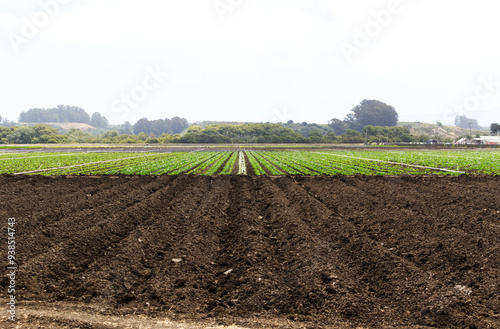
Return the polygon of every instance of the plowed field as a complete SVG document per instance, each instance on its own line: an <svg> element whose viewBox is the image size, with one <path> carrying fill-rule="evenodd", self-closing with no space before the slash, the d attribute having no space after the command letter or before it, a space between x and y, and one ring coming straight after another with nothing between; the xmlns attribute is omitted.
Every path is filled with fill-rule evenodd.
<svg viewBox="0 0 500 329"><path fill-rule="evenodd" d="M174 176L60 177L22 176L0 176L0 215L3 245L7 256L7 218L16 217L18 327L23 328L139 328L135 321L143 321L142 328L156 328L151 321L165 318L197 324L201 327L218 324L231 324L254 328L419 327L500 328L500 176L416 177L333 177L197 176ZM3 274L0 287L6 292L9 281ZM7 326L6 311L2 311L1 329ZM115 326L110 319L120 318ZM68 316L72 311L81 316Z"/></svg>

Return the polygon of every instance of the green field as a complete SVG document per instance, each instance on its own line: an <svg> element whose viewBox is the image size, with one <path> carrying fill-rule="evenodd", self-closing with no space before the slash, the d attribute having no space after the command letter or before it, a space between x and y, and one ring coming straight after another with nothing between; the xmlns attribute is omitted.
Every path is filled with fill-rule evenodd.
<svg viewBox="0 0 500 329"><path fill-rule="evenodd" d="M428 174L450 175L473 174L500 174L500 150L409 150L389 149L385 150L349 149L295 149L289 150L257 148L253 149L231 149L215 150L208 148L193 148L192 150L161 152L110 152L106 151L44 152L8 152L0 153L0 174L49 175L115 175L119 174L134 175L186 174L203 175L251 174L260 175L417 175Z"/></svg>

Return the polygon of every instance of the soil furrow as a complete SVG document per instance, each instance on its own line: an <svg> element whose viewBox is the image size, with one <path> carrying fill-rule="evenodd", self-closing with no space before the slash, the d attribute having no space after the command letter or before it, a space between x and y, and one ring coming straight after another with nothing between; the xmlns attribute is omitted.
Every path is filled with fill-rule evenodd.
<svg viewBox="0 0 500 329"><path fill-rule="evenodd" d="M358 231L382 245L393 254L416 266L434 281L440 282L434 293L439 296L443 294L448 296L451 304L442 306L449 308L463 298L454 287L459 286L480 288L479 295L489 295L495 299L486 301L475 298L472 307L469 300L469 313L473 313L470 309L487 309L498 303L498 299L492 296L492 291L495 287L485 289L478 284L486 277L490 280L494 280L500 277L498 271L482 260L486 258L484 253L478 252L477 241L463 231L454 229L444 229L439 223L439 219L416 215L411 212L405 212L369 198L360 198L359 192L350 188L340 188L344 195L340 198L333 201L328 190L333 190L339 186L325 182L318 184L307 178L298 178L308 191L332 209L340 209L340 214L355 226ZM389 189L386 183L378 188L374 186L369 190L381 200L391 199L387 196ZM441 314L432 320L444 322L449 321L449 317L456 316L454 312L448 311L446 317ZM354 209L348 200L354 198L361 200L367 200L366 205L357 205ZM427 314L435 307L432 296L427 303L430 305L420 311ZM360 182L351 180L350 183L355 186ZM492 244L498 245L498 237ZM443 218L448 218L445 213ZM477 273L480 268L482 273Z"/></svg>
<svg viewBox="0 0 500 329"><path fill-rule="evenodd" d="M193 306L196 312L205 313L209 303L207 302L213 296L209 288L214 281L218 261L217 256L219 248L221 228L225 226L227 221L226 213L229 206L229 177L225 177L215 180L211 177L204 177L200 179L194 179L196 188L189 192L194 194L183 198L168 216L169 220L166 230L168 234L162 239L165 244L159 260L153 271L151 279L147 282L148 298L156 302L161 308L179 313L184 313Z"/></svg>
<svg viewBox="0 0 500 329"><path fill-rule="evenodd" d="M0 176L0 217L16 217L17 299L45 304L58 300L88 307L113 316L131 314L204 321L209 318L226 323L243 323L245 319L257 317L272 328L275 318L285 328L377 327L500 328L500 208L500 178L483 176L436 177L254 176L230 175L226 176L164 175L139 177L79 177L65 178ZM10 281L3 275L0 286L5 292ZM8 245L5 233L0 243ZM55 313L49 322L59 321ZM5 219L2 228L6 233L7 223Z"/></svg>
<svg viewBox="0 0 500 329"><path fill-rule="evenodd" d="M3 204L5 199L10 201L4 204L5 208L13 212L22 212L28 209L33 212L42 209L47 208L47 204L51 204L56 205L61 199L61 195L68 197L74 197L76 201L82 197L81 193L82 189L89 188L93 188L100 190L110 188L109 183L104 183L98 180L94 180L90 179L82 181L62 177L56 178L39 176L27 177L6 176L0 176L0 181L7 182L6 187L2 188L4 198L0 199L0 204Z"/></svg>
<svg viewBox="0 0 500 329"><path fill-rule="evenodd" d="M242 315L246 313L259 312L273 309L273 302L276 298L275 293L271 288L276 282L269 269L275 269L279 264L275 257L275 247L270 238L270 233L265 223L265 211L266 205L254 184L254 178L247 176L232 176L230 182L229 196L230 206L228 210L226 225L220 230L219 247L216 265L216 276L208 289L214 294L214 302L208 305L208 310L215 314L221 314L229 311L231 314Z"/></svg>
<svg viewBox="0 0 500 329"><path fill-rule="evenodd" d="M84 190L80 198L76 200L62 198L54 208L47 204L46 209L32 215L28 214L25 219L18 224L18 237L21 239L25 238L38 243L20 245L19 251L22 256L19 264L23 264L25 259L31 259L67 239L71 239L76 233L83 231L96 225L101 219L107 217L143 200L143 193L149 193L162 187L157 180L140 180L126 178L118 182L113 181L113 187L105 190L99 190L93 187ZM169 182L168 178L165 182Z"/></svg>
<svg viewBox="0 0 500 329"><path fill-rule="evenodd" d="M370 317L377 317L381 319L389 315L394 319L408 320L405 310L416 311L413 307L415 300L407 299L407 295L416 296L425 295L427 290L433 289L438 283L428 278L426 274L413 264L391 253L379 243L363 233L340 217L337 212L332 210L312 196L298 184L290 178L280 178L275 181L282 190L301 218L306 218L309 228L314 232L313 236L322 237L323 245L327 245L330 250L326 255L335 256L336 272L337 279L333 280L333 290L339 289L343 285L349 285L353 289L366 292L362 300L357 300L354 295L349 297L350 304L342 306L346 308L343 315L360 314ZM414 283L415 285L397 284L403 277ZM364 261L366 259L375 260L372 264ZM326 289L332 292L332 287L328 285ZM318 263L326 263L326 259ZM350 282L344 279L350 277Z"/></svg>
<svg viewBox="0 0 500 329"><path fill-rule="evenodd" d="M84 287L96 296L89 296L105 302L111 300L117 303L131 307L139 305L159 309L166 307L182 314L186 299L192 303L193 294L197 295L202 291L201 287L206 281L206 276L212 266L214 248L217 244L217 230L220 214L227 206L222 202L214 206L227 190L228 183L220 180L214 183L210 177L200 177L190 176L191 183L188 189L181 190L170 200L166 200L154 215L130 233L128 237L105 253L102 258L87 270L88 277L92 277L90 287L87 283ZM191 280L183 279L187 275L191 275Z"/></svg>
<svg viewBox="0 0 500 329"><path fill-rule="evenodd" d="M76 222L80 220L86 220L93 224L82 230L75 232L70 238L64 239L51 247L45 252L25 261L21 268L26 274L25 281L21 280L19 286L32 285L49 293L59 294L63 291L68 292L67 288L75 285L76 280L81 280L78 273L84 271L109 248L126 238L129 232L134 230L141 222L148 219L154 211L154 209L159 207L166 198L172 197L170 190L185 188L188 177L180 176L170 184L171 178L166 176L155 182L155 186L151 186L150 194L144 198L144 191L136 191L137 195L142 197L128 203L116 204L110 209L106 209L102 215L90 219L84 218L72 218ZM41 291L31 291L29 293L41 294ZM80 293L74 292L73 296Z"/></svg>

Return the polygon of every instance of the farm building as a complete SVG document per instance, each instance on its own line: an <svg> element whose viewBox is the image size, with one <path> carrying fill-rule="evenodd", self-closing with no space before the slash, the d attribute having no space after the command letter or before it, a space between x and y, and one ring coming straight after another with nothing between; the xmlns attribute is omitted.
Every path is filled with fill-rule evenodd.
<svg viewBox="0 0 500 329"><path fill-rule="evenodd" d="M460 144L469 144L472 142L467 138L462 138L460 139L455 143Z"/></svg>
<svg viewBox="0 0 500 329"><path fill-rule="evenodd" d="M479 138L475 138L473 139L473 143L477 144L488 145L500 145L500 136L480 136Z"/></svg>

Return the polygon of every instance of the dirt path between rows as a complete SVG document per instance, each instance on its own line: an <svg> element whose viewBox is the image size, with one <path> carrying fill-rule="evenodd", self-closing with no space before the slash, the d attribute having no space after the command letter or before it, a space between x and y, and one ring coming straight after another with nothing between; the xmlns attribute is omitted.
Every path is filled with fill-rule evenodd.
<svg viewBox="0 0 500 329"><path fill-rule="evenodd" d="M72 328L97 328L101 329L116 328L145 329L203 329L207 328L212 329L246 329L246 327L231 325L218 325L216 321L210 322L199 323L179 321L173 321L167 318L153 318L141 315L109 315L101 314L97 311L83 305L63 303L56 303L49 305L30 302L32 303L24 303L19 306L17 311L20 317L15 323L8 321L5 315L0 318L0 324L4 324L12 328L49 328L53 329ZM7 300L1 300L2 304L7 303Z"/></svg>

